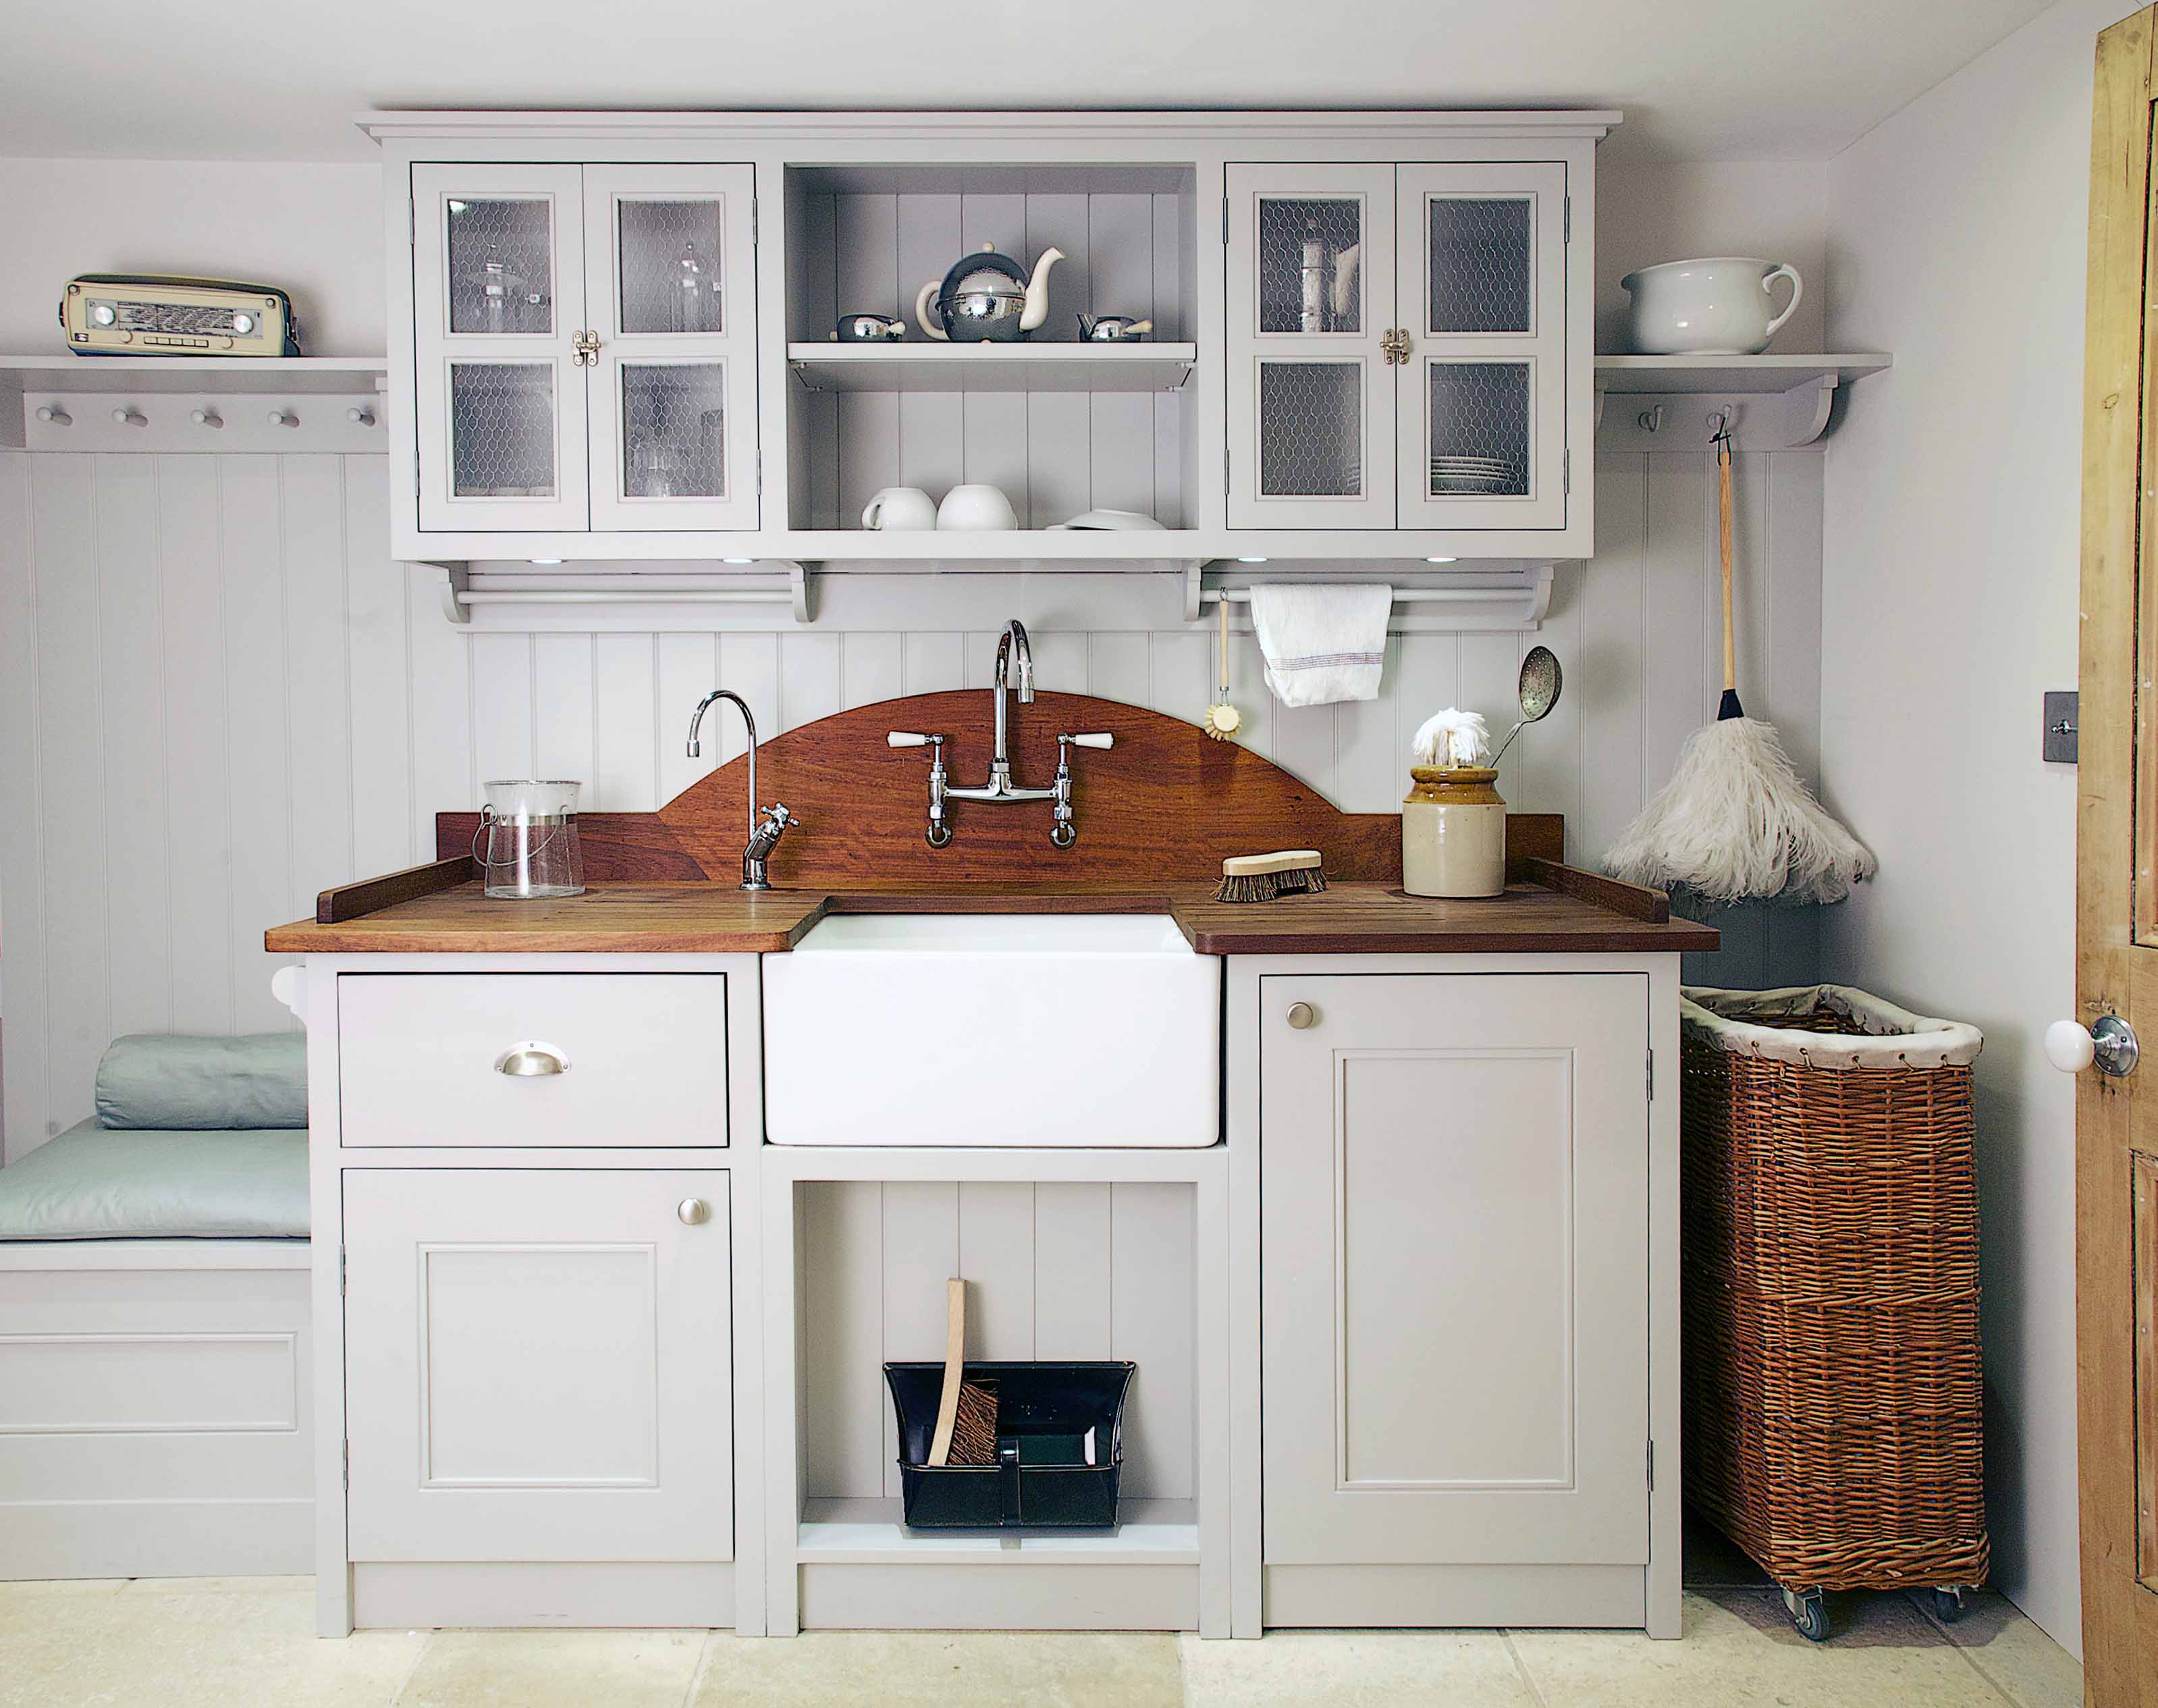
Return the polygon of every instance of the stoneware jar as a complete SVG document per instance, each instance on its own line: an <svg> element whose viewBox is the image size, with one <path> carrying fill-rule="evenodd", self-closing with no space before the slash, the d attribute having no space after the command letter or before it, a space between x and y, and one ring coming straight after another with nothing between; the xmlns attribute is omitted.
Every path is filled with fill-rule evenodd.
<svg viewBox="0 0 2158 1708"><path fill-rule="evenodd" d="M1443 768L1413 766L1413 787L1402 804L1403 886L1410 895L1451 898L1488 897L1504 892L1505 869L1505 804L1494 786L1497 771L1481 767Z"/></svg>
<svg viewBox="0 0 2158 1708"><path fill-rule="evenodd" d="M1794 267L1758 258L1716 257L1675 261L1644 268L1624 276L1620 283L1632 294L1629 327L1633 349L1644 353L1745 354L1762 353L1795 311L1803 294L1800 277ZM1789 280L1790 297L1779 313L1774 311L1773 284L1779 279Z"/></svg>

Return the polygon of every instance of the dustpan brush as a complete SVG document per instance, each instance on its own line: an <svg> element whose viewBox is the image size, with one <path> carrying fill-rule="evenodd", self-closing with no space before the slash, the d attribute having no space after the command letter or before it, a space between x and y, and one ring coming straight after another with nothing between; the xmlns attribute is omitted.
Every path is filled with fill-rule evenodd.
<svg viewBox="0 0 2158 1708"><path fill-rule="evenodd" d="M1717 434L1723 620L1724 686L1717 720L1689 737L1670 782L1652 799L1606 855L1606 869L1617 878L1661 889L1686 888L1717 902L1773 898L1794 903L1839 901L1877 869L1874 857L1820 804L1796 771L1771 724L1746 716L1737 693L1732 617L1732 509L1728 426Z"/></svg>

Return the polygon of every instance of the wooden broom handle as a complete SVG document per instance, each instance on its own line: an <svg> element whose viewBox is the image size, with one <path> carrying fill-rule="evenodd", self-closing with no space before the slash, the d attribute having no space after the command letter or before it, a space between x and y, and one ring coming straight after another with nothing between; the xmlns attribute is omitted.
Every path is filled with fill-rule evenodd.
<svg viewBox="0 0 2158 1708"><path fill-rule="evenodd" d="M964 1355L965 1282L962 1278L947 1279L947 1353L936 1426L927 1464L932 1467L945 1467L948 1463L963 1380Z"/></svg>
<svg viewBox="0 0 2158 1708"><path fill-rule="evenodd" d="M1717 446L1718 477L1719 537L1722 611L1723 689L1727 693L1735 691L1735 650L1733 633L1733 499L1730 449L1727 439L1719 438Z"/></svg>

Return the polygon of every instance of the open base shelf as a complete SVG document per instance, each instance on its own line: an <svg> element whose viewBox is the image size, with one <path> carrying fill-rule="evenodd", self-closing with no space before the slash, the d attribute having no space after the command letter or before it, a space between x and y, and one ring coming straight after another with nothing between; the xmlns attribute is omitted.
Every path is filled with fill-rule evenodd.
<svg viewBox="0 0 2158 1708"><path fill-rule="evenodd" d="M896 1499L805 1499L797 1542L798 1558L803 1563L965 1565L1197 1564L1200 1555L1195 1502L1178 1500L1125 1500L1120 1506L1120 1522L1113 1530L911 1530L901 1521L901 1503Z"/></svg>

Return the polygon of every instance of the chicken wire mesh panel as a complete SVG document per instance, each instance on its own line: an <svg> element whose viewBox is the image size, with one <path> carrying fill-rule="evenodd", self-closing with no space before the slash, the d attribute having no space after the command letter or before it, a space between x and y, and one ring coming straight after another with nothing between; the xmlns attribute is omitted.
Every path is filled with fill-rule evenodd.
<svg viewBox="0 0 2158 1708"><path fill-rule="evenodd" d="M1470 495L1526 496L1529 492L1531 369L1527 362L1437 362L1428 364L1429 430L1429 494L1433 498Z"/></svg>
<svg viewBox="0 0 2158 1708"><path fill-rule="evenodd" d="M1260 493L1270 497L1321 496L1356 497L1362 495L1363 364L1357 362L1283 361L1260 364Z"/></svg>
<svg viewBox="0 0 2158 1708"><path fill-rule="evenodd" d="M450 328L454 334L547 333L553 331L551 278L551 203L545 197L527 198L452 199L447 203Z"/></svg>
<svg viewBox="0 0 2158 1708"><path fill-rule="evenodd" d="M1427 198L1428 268L1427 273L1428 332L1433 334L1529 333L1531 329L1533 272L1533 204L1528 198Z"/></svg>
<svg viewBox="0 0 2158 1708"><path fill-rule="evenodd" d="M1259 201L1257 253L1259 330L1264 333L1361 333L1361 261L1364 212L1361 199L1265 198Z"/></svg>
<svg viewBox="0 0 2158 1708"><path fill-rule="evenodd" d="M617 204L617 265L622 331L626 333L719 333L724 331L721 289L723 201L718 199L625 199Z"/></svg>
<svg viewBox="0 0 2158 1708"><path fill-rule="evenodd" d="M453 491L460 498L551 498L555 496L554 371L551 364L502 364L459 362L450 364Z"/></svg>
<svg viewBox="0 0 2158 1708"><path fill-rule="evenodd" d="M725 444L725 364L623 364L621 374L623 433L623 494L631 498L720 498L726 496Z"/></svg>

